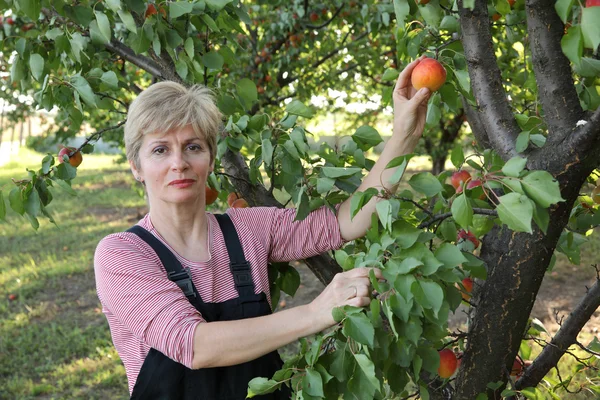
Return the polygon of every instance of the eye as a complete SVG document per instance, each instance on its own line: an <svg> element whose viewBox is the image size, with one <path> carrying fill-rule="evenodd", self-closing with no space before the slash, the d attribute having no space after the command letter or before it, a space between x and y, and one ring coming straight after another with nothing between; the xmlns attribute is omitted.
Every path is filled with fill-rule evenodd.
<svg viewBox="0 0 600 400"><path fill-rule="evenodd" d="M152 150L152 154L162 155L163 154L166 152L166 148L162 147L158 147Z"/></svg>
<svg viewBox="0 0 600 400"><path fill-rule="evenodd" d="M188 144L188 149L192 151L201 151L202 149L202 147L200 145L196 144L190 144L189 146Z"/></svg>

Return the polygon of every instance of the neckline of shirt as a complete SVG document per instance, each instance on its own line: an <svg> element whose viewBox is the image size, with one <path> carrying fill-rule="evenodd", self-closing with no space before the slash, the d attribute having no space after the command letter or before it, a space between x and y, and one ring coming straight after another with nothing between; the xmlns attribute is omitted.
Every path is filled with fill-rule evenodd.
<svg viewBox="0 0 600 400"><path fill-rule="evenodd" d="M211 213L205 212L207 219L208 230L207 235L209 256L207 260L201 261L193 261L188 259L177 252L164 238L161 234L157 231L152 223L149 212L143 218L144 223L148 228L147 230L160 240L178 259L184 263L200 267L206 267L212 259L213 242L212 235L216 221L217 220L213 221L214 217Z"/></svg>

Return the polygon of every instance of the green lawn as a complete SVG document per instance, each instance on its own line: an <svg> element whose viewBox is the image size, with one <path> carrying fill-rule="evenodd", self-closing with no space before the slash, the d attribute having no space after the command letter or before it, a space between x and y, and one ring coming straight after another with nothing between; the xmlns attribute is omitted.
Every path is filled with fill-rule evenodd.
<svg viewBox="0 0 600 400"><path fill-rule="evenodd" d="M58 399L128 399L128 393L124 369L112 344L108 327L96 296L93 268L93 255L97 242L107 234L128 229L145 211L145 200L134 191L134 181L126 164L116 165L114 156L86 155L73 184L78 196L73 197L58 189L52 191L55 198L49 209L59 227L41 219L39 231L34 231L25 219L9 210L6 222L0 224L0 399L26 399L33 398ZM26 168L38 169L43 155L22 148L18 161L0 167L0 184L5 198L12 187L11 178L19 179L26 176ZM597 236L582 256L582 266L594 262L600 242ZM562 277L572 279L574 274L563 258L554 269ZM565 361L564 368L574 367L573 361ZM566 395L562 398L593 398L574 396ZM9 295L17 295L16 300L9 300Z"/></svg>

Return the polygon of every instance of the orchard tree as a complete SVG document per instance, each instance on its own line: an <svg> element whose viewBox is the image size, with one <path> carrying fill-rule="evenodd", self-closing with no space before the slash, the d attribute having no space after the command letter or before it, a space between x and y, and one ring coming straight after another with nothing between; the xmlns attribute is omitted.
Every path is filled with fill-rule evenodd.
<svg viewBox="0 0 600 400"><path fill-rule="evenodd" d="M9 84L47 110L57 109L58 137L65 138L79 132L84 121L98 128L84 144L61 158L78 157L77 151L89 152L98 138L120 142L129 100L155 80L174 80L186 84L201 83L212 88L226 120L218 144L217 166L209 184L218 191L221 206L234 191L251 206L296 206L298 220L322 205L333 207L350 196L354 216L368 201L378 201L368 235L335 252L304 260L318 278L326 284L340 270L372 265L382 269L387 282L372 281L377 293L368 310L347 307L334 311L339 324L333 331L303 342L299 353L272 377L257 378L250 383L249 396L289 385L297 398L383 398L406 397L467 399L509 396L541 397L541 388L555 396L572 377L555 384L544 378L573 343L598 356L600 343L581 344L576 336L600 304L600 285L582 291L582 300L537 358L529 361L532 342L545 344L539 333L543 328L529 317L543 277L559 250L576 263L584 235L600 223L598 186L588 195L598 178L600 142L600 61L598 57L600 8L568 0L426 1L307 2L214 0L145 2L141 0L65 1L0 0L4 13L3 33L2 68L11 71ZM409 179L410 189L396 194L374 190L355 192L363 175L374 164L364 153L383 141L379 133L360 118L351 140L342 146L310 148L305 125L316 113L338 108L333 89L365 100L380 94L382 107L391 104L393 84L402 65L424 53L442 62L448 79L430 99L424 146L445 156L467 116L477 147L467 156L460 145L453 148L450 157L458 172L417 173ZM76 194L70 187L78 169L50 154L41 160L41 168L0 193L0 217L5 218L4 192L10 208L37 228L40 216L53 220L48 208L54 188ZM293 294L300 281L292 266L279 264L271 267L274 305L280 289ZM471 308L468 332L449 331L448 316L463 302ZM391 183L399 182L412 155L405 155L389 163L396 170ZM317 110L309 104L313 95L323 96L329 105ZM587 359L573 373L598 367L597 361ZM598 392L597 377L586 388Z"/></svg>

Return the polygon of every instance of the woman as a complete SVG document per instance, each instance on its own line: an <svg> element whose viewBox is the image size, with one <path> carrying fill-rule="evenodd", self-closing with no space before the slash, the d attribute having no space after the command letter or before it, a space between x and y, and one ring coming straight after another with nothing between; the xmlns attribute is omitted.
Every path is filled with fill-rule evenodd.
<svg viewBox="0 0 600 400"><path fill-rule="evenodd" d="M327 206L315 211L302 221L294 222L295 210L260 207L228 210L224 216L216 216L205 211L205 185L214 165L216 138L221 116L207 89L196 86L190 90L170 81L148 87L130 106L125 132L126 151L133 175L145 185L150 212L132 230L107 236L98 245L95 256L95 269L98 295L109 324L114 344L125 366L132 398L244 399L249 379L258 376L271 376L282 364L275 350L302 337L319 332L333 325L332 310L342 305L367 306L370 302L371 288L367 269L358 269L338 274L317 298L307 305L271 313L267 263L302 259L341 247L343 243L365 235L377 200L372 200L351 220L349 201L342 203L336 216ZM411 73L422 58L409 64L399 76L393 93L394 111L393 133L378 160L359 188L379 187L395 172L384 168L395 157L412 152L423 131L429 92L426 88L416 93L410 82ZM268 398L277 399L290 398L286 388ZM376 277L382 278L380 270L374 270Z"/></svg>

